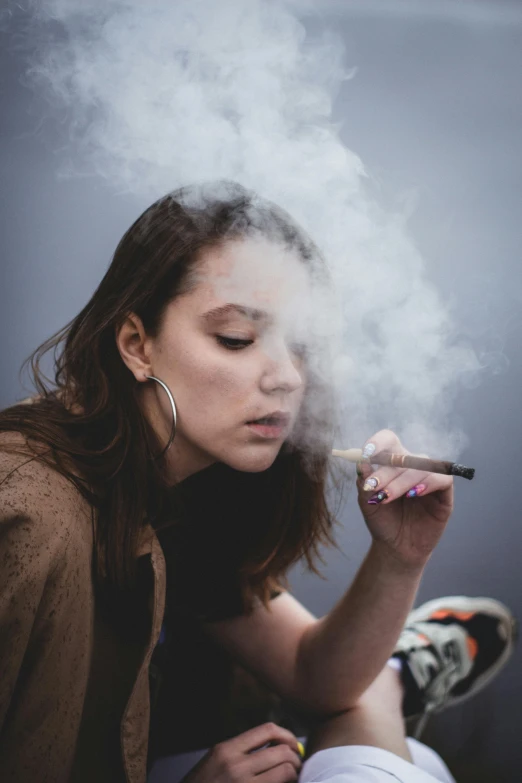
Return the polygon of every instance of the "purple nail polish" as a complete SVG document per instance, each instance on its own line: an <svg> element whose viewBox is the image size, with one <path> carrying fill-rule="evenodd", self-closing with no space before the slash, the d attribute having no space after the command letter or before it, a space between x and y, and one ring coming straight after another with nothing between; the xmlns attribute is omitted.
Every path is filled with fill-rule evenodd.
<svg viewBox="0 0 522 783"><path fill-rule="evenodd" d="M372 496L367 502L370 504L375 505L381 503L381 502L389 497L389 493L385 490L382 490Z"/></svg>

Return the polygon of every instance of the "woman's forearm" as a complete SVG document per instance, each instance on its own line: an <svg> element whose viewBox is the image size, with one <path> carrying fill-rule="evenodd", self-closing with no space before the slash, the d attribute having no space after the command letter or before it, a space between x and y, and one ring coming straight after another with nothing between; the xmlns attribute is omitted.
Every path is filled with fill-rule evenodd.
<svg viewBox="0 0 522 783"><path fill-rule="evenodd" d="M301 704L305 698L310 710L322 714L329 714L351 708L379 673L390 656L413 604L423 571L423 566L406 566L396 560L377 543L373 543L350 588L333 609L305 632L299 649L296 680Z"/></svg>

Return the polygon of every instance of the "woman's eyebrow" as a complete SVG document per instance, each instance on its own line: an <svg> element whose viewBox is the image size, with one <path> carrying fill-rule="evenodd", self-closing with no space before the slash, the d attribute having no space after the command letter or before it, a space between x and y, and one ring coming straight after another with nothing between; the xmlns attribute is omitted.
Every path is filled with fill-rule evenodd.
<svg viewBox="0 0 522 783"><path fill-rule="evenodd" d="M202 318L208 322L226 318L227 317L239 314L253 321L265 320L269 320L269 317L266 311L237 304L231 303L215 308L203 314Z"/></svg>

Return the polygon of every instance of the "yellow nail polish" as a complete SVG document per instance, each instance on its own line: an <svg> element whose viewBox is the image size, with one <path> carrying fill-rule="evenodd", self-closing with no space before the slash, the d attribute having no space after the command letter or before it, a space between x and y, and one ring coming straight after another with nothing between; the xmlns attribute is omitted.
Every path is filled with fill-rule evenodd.
<svg viewBox="0 0 522 783"><path fill-rule="evenodd" d="M305 754L305 749L303 745L300 741L297 741L297 744L299 752L302 758L304 758Z"/></svg>
<svg viewBox="0 0 522 783"><path fill-rule="evenodd" d="M363 491L367 491L374 490L379 486L379 479L376 477L371 477L367 479L366 480L363 487Z"/></svg>

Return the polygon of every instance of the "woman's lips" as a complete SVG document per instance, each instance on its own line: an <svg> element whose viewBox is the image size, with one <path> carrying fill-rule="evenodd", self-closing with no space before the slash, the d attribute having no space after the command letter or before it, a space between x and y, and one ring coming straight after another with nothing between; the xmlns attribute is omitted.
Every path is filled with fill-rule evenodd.
<svg viewBox="0 0 522 783"><path fill-rule="evenodd" d="M261 424L253 422L249 422L247 426L260 437L267 439L276 439L282 436L288 428L288 422L282 422L278 424L268 425L270 424Z"/></svg>
<svg viewBox="0 0 522 783"><path fill-rule="evenodd" d="M275 439L279 438L288 430L290 422L290 415L285 413L274 415L260 418L262 419L247 422L247 426L260 437L269 439L271 438Z"/></svg>

